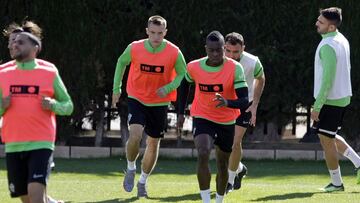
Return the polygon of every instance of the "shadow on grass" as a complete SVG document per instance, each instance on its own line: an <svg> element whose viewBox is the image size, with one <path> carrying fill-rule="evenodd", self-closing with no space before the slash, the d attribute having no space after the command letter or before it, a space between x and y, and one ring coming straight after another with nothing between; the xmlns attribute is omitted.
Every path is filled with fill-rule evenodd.
<svg viewBox="0 0 360 203"><path fill-rule="evenodd" d="M252 201L252 202L271 201L277 201L295 199L307 198L311 197L316 194L329 194L331 193L327 193L320 191L318 192L307 192L301 193L297 192L295 193L291 193L279 195L274 195L258 198L250 201ZM330 194L334 195L342 195L355 194L359 194L360 192L348 192L350 193L342 192L336 192Z"/></svg>
<svg viewBox="0 0 360 203"><path fill-rule="evenodd" d="M80 203L128 203L133 202L137 200L140 200L136 197L131 197L133 198L125 199L118 199L118 198L106 200L100 201L82 202ZM67 203L76 203L71 201L70 201L68 202L64 202Z"/></svg>
<svg viewBox="0 0 360 203"><path fill-rule="evenodd" d="M256 202L261 201L268 201L285 200L301 198L306 198L311 197L315 194L320 193L324 193L322 192L310 192L300 193L296 192L298 193L291 193L279 195L274 195L258 198L250 201Z"/></svg>
<svg viewBox="0 0 360 203"><path fill-rule="evenodd" d="M199 192L194 194L188 194L180 196L176 196L162 197L151 197L148 199L157 200L161 202L174 202L191 201L200 201L201 199ZM211 194L211 198L213 199L215 198L215 194L213 191Z"/></svg>
<svg viewBox="0 0 360 203"><path fill-rule="evenodd" d="M189 194L181 196L177 196L161 197L152 197L146 198L149 200L157 200L161 202L173 202L192 201L199 201L201 200L199 192L195 194ZM131 197L133 198L123 199L113 199L101 201L89 202L82 202L85 203L128 203L133 202L139 200L147 200L143 198ZM215 198L215 193L212 193L211 196L212 199ZM66 203L74 203L70 201Z"/></svg>

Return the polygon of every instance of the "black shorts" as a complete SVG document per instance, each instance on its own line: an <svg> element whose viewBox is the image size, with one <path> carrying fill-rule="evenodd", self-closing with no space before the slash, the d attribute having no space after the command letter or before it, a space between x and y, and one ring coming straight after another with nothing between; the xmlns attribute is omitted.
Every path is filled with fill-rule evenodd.
<svg viewBox="0 0 360 203"><path fill-rule="evenodd" d="M50 166L53 160L53 151L49 149L39 149L30 151L18 152L6 153L6 160L8 180L8 186L10 193L11 197L17 197L25 195L28 193L27 188L29 183L35 182L40 183L46 186L51 169Z"/></svg>
<svg viewBox="0 0 360 203"><path fill-rule="evenodd" d="M154 138L163 138L167 120L167 111L168 107L166 106L146 106L134 99L130 98L128 100L128 104L129 118L128 120L130 125L133 124L139 124L143 126L144 126L144 130L147 135Z"/></svg>
<svg viewBox="0 0 360 203"><path fill-rule="evenodd" d="M200 134L207 134L212 137L215 141L214 140L214 144L218 146L222 151L231 153L230 152L232 151L232 147L234 138L235 125L233 124L227 125L215 123L211 121L205 119L199 118L194 118L193 121L193 127L194 125L193 133L194 137L195 137Z"/></svg>
<svg viewBox="0 0 360 203"><path fill-rule="evenodd" d="M250 102L246 109L240 109L241 114L240 115L236 120L236 123L234 123L238 126L245 127L243 128L248 128L250 124L250 120L252 115L251 112L246 112L247 108L251 106L252 102Z"/></svg>
<svg viewBox="0 0 360 203"><path fill-rule="evenodd" d="M325 105L321 108L319 116L319 121L313 123L313 129L315 129L319 135L320 134L321 134L331 138L335 138L336 135L339 129L340 131L342 124L342 123L346 109L346 107L342 107L327 105Z"/></svg>

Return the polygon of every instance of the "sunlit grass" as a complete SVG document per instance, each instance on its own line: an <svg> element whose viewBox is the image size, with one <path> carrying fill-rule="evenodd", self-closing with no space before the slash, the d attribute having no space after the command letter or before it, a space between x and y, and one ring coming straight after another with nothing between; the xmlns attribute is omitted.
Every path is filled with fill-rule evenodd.
<svg viewBox="0 0 360 203"><path fill-rule="evenodd" d="M53 197L71 202L98 202L102 203L119 202L200 202L199 190L195 172L196 160L186 159L175 160L161 159L148 181L148 192L151 199L136 199L136 188L129 194L122 189L123 171L126 161L118 158L110 159L56 159L56 169L51 175L48 193ZM244 180L241 190L233 192L225 197L225 202L331 202L359 202L360 196L360 185L355 185L355 172L350 162L341 162L345 192L329 194L323 193L318 189L328 184L330 179L324 162L306 161L274 161L270 160L260 161L244 160L249 170L249 174ZM0 203L20 202L18 199L10 199L7 188L7 182L4 159L0 159ZM214 161L211 162L213 173L211 187L213 198L215 194L215 168Z"/></svg>

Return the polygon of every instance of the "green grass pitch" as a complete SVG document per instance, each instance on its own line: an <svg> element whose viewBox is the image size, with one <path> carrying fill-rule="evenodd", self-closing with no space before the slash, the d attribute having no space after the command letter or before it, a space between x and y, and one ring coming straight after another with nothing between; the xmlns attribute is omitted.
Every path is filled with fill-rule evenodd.
<svg viewBox="0 0 360 203"><path fill-rule="evenodd" d="M90 159L56 159L56 169L51 175L48 193L55 198L64 200L73 203L95 202L100 203L125 202L147 202L151 203L176 202L201 202L196 175L195 174L196 160L190 159L160 159L153 173L148 180L148 187L149 199L136 199L136 186L131 193L125 192L122 187L123 174L126 164L125 158L118 158ZM318 189L328 184L330 180L324 161L302 161L244 160L249 170L248 176L243 181L243 187L239 190L231 193L225 197L225 202L231 203L244 202L304 202L308 203L331 202L360 202L360 185L355 184L356 178L354 168L350 162L341 161L341 168L346 192L330 193L323 193ZM5 159L0 159L0 203L7 203L20 202L20 199L11 199L8 192L5 165ZM211 160L212 176L211 188L213 200L215 197L215 162ZM137 162L139 173L140 162ZM136 182L139 177L138 173L136 177Z"/></svg>

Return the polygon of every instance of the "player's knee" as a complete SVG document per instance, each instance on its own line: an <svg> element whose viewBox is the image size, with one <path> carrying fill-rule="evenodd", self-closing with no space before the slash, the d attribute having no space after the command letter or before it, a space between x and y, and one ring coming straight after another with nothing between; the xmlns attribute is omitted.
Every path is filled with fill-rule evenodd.
<svg viewBox="0 0 360 203"><path fill-rule="evenodd" d="M29 193L29 196L30 202L43 203L47 202L44 200L45 199L37 196L31 195Z"/></svg>
<svg viewBox="0 0 360 203"><path fill-rule="evenodd" d="M139 144L141 142L142 136L138 134L130 134L130 135L127 142L131 144Z"/></svg>
<svg viewBox="0 0 360 203"><path fill-rule="evenodd" d="M199 148L198 151L198 156L199 160L202 160L207 161L209 158L211 150L207 148Z"/></svg>
<svg viewBox="0 0 360 203"><path fill-rule="evenodd" d="M218 171L221 173L227 173L228 169L228 161L226 160L218 160L217 163Z"/></svg>
<svg viewBox="0 0 360 203"><path fill-rule="evenodd" d="M36 187L28 187L28 197L31 203L32 202L40 203L44 203L46 202L45 199L45 195L43 191L42 193L42 190Z"/></svg>
<svg viewBox="0 0 360 203"><path fill-rule="evenodd" d="M154 150L158 149L160 143L160 139L148 138L147 141L147 147L152 150Z"/></svg>
<svg viewBox="0 0 360 203"><path fill-rule="evenodd" d="M128 148L128 147L132 148L140 145L140 141L142 141L134 138L130 139L130 136L126 143L126 147Z"/></svg>

